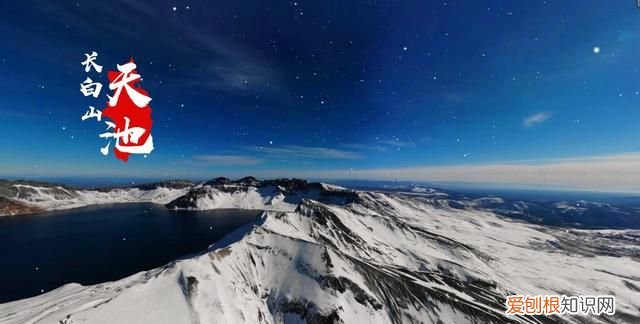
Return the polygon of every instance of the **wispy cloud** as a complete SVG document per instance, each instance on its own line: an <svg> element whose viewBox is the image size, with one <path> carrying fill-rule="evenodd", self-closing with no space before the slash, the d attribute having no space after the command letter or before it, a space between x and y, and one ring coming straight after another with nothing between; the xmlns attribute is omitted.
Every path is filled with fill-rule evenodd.
<svg viewBox="0 0 640 324"><path fill-rule="evenodd" d="M389 140L383 140L378 142L379 144L384 145L396 147L406 148L407 147L411 147L415 146L415 143L408 141L402 141L398 139L393 139Z"/></svg>
<svg viewBox="0 0 640 324"><path fill-rule="evenodd" d="M363 152L361 151L380 152L384 152L388 151L388 147L383 145L377 144L348 144L344 143L339 146L348 149Z"/></svg>
<svg viewBox="0 0 640 324"><path fill-rule="evenodd" d="M284 146L247 147L242 147L245 150L269 156L270 158L274 158L274 157L286 159L290 158L307 159L343 159L350 160L363 158L360 154L350 151L331 148L302 146L294 145L286 145Z"/></svg>
<svg viewBox="0 0 640 324"><path fill-rule="evenodd" d="M404 148L408 148L415 147L415 143L411 141L404 141L397 138L385 140L379 140L371 144L341 144L340 146L344 148L351 149L357 151L382 152L386 152L391 149Z"/></svg>
<svg viewBox="0 0 640 324"><path fill-rule="evenodd" d="M628 154L582 157L516 162L506 162L487 164L447 166L422 166L401 168L356 169L338 170L272 170L268 172L271 176L289 176L334 179L397 180L435 182L462 182L466 183L545 187L599 191L640 192L640 153L626 153Z"/></svg>
<svg viewBox="0 0 640 324"><path fill-rule="evenodd" d="M523 125L525 128L529 128L542 123L548 120L551 116L551 114L546 112L541 112L525 117L523 120Z"/></svg>
<svg viewBox="0 0 640 324"><path fill-rule="evenodd" d="M252 51L223 41L211 33L203 32L192 26L182 26L184 33L191 43L194 56L199 57L200 68L193 71L185 81L190 86L203 84L213 89L236 93L245 93L252 94L256 91L271 91L278 90L281 86L280 76L270 63L258 56L254 55Z"/></svg>
<svg viewBox="0 0 640 324"><path fill-rule="evenodd" d="M235 165L244 166L260 164L262 160L249 156L237 155L197 155L193 157L194 161L198 162L202 164L211 165Z"/></svg>
<svg viewBox="0 0 640 324"><path fill-rule="evenodd" d="M181 68L170 76L176 80L175 84L187 87L206 87L213 90L238 94L252 94L256 91L278 90L283 85L274 65L252 49L244 47L224 36L205 24L196 24L199 20L187 19L178 12L173 11L170 6L157 6L136 1L122 0L114 0L110 2L84 2L80 5L47 2L36 8L44 14L76 28L77 32L93 36L98 35L103 39L112 39L115 44L135 44L138 53L126 53L131 54L145 53L149 50L137 44L143 44L140 37L148 37L154 40L155 50L171 56L177 54L189 57L188 62L181 62ZM29 30L19 29L15 32L22 32L25 39L39 38L41 33L34 33ZM116 48L104 53L98 48L94 49L100 51L101 58L107 58L110 54L119 53ZM84 15L83 12L100 12L101 19L93 19L91 15ZM41 39L46 45L47 39Z"/></svg>
<svg viewBox="0 0 640 324"><path fill-rule="evenodd" d="M354 152L329 148L319 147L312 147L293 145L287 145L283 146L271 146L267 147L249 146L242 146L233 151L228 154L208 154L194 155L190 162L194 165L200 167L205 167L213 165L226 166L254 166L271 161L284 161L295 162L298 164L307 164L314 160L346 160L361 159L360 155Z"/></svg>

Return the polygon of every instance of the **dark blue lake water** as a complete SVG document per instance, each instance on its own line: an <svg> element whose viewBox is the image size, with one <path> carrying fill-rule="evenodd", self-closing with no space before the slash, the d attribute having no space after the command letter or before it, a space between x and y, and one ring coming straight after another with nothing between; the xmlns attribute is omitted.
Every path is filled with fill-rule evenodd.
<svg viewBox="0 0 640 324"><path fill-rule="evenodd" d="M77 282L85 285L120 279L134 273L163 265L182 256L203 250L235 229L254 220L258 215L259 211L227 210L205 211L178 211L168 210L164 206L146 203L95 206L26 216L0 217L0 303L32 296L54 289L66 283Z"/></svg>

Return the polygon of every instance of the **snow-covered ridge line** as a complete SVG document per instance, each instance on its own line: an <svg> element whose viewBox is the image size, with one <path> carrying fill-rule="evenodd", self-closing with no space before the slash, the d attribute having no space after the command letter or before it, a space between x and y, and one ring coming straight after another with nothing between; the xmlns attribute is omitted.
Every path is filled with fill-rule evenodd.
<svg viewBox="0 0 640 324"><path fill-rule="evenodd" d="M347 192L346 188L320 183L309 183L303 180L293 179L258 180L252 177L246 177L235 181L225 178L216 178L212 180L195 184L188 181L176 180L126 187L86 189L73 188L68 186L40 182L0 180L0 197L5 198L0 203L0 216L43 211L76 208L90 205L135 202L149 202L166 205L173 209L193 209L197 210L223 208L232 208L266 210L293 210L303 197L320 199L329 192Z"/></svg>
<svg viewBox="0 0 640 324"><path fill-rule="evenodd" d="M233 208L280 211L294 211L304 198L336 203L345 203L351 201L355 196L355 192L342 187L321 183L310 183L304 180L296 179L280 179L259 181L252 177L248 177L235 181L231 181L225 178L219 178L194 186L184 195L167 204L168 209L177 209L204 210L223 208Z"/></svg>
<svg viewBox="0 0 640 324"><path fill-rule="evenodd" d="M203 253L117 281L87 287L69 285L37 297L0 305L0 324L30 323L179 323L446 323L637 323L640 292L636 278L640 278L640 231L566 231L511 221L488 211L454 208L423 197L362 191L349 193L350 200L326 202L304 197L293 211L265 211L258 220L235 231ZM558 294L585 295L612 294L616 296L617 315L608 318L571 316L555 317L505 317L504 312L504 296L515 293L533 295Z"/></svg>
<svg viewBox="0 0 640 324"><path fill-rule="evenodd" d="M162 182L145 185L115 188L80 189L62 185L27 181L12 181L0 180L0 194L8 203L19 206L24 206L21 212L13 213L5 212L0 215L12 214L29 213L41 211L67 209L99 204L123 203L132 202L149 202L161 204L165 204L184 194L193 184L185 181L172 181Z"/></svg>

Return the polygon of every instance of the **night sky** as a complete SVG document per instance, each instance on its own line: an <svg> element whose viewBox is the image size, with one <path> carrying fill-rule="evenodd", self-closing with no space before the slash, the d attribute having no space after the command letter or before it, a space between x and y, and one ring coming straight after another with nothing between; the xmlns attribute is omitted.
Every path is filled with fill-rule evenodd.
<svg viewBox="0 0 640 324"><path fill-rule="evenodd" d="M0 127L0 177L53 177L210 178L214 176L296 176L310 178L445 181L565 187L593 190L638 191L640 184L640 10L632 0L548 1L359 1L141 1L7 1L0 3ZM90 105L100 109L107 107L107 72L128 61L133 56L143 79L141 85L152 96L154 150L149 156L133 155L127 163L101 154L103 123L80 119ZM88 76L105 85L98 99L81 95L79 85ZM94 50L104 71L86 73L80 62Z"/></svg>

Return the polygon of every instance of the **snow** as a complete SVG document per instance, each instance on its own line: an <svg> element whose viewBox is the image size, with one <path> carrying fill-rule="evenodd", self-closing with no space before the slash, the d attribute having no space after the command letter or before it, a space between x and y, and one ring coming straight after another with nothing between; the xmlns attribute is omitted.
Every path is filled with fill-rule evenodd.
<svg viewBox="0 0 640 324"><path fill-rule="evenodd" d="M36 207L46 210L57 210L75 208L91 205L136 202L150 202L158 204L165 204L183 195L187 192L188 188L180 189L176 189L161 187L151 190L143 190L136 188L118 188L107 191L89 190L77 190L64 188L59 186L55 187L51 187L19 184L13 184L18 191L15 197L8 197L18 202L23 203L29 206Z"/></svg>
<svg viewBox="0 0 640 324"><path fill-rule="evenodd" d="M255 223L242 227L212 246L204 253L117 281L86 287L73 284L39 296L0 305L0 323L57 323L67 317L77 323L305 323L311 315L326 318L336 316L346 323L391 323L396 322L455 323L488 322L487 318L506 323L500 300L513 293L528 295L562 294L581 295L616 295L618 313L637 314L640 292L629 288L624 282L640 277L640 260L632 257L640 248L631 238L640 238L640 231L592 230L562 230L505 219L489 211L474 209L474 201L463 202L465 209L454 209L425 196L370 192L356 192L357 200L348 204L332 204L316 200L318 192L311 190L289 196L269 187L248 187L248 190L221 190L210 188L195 202L198 208L228 208L267 209ZM128 190L126 197L159 198L156 194L134 194ZM611 319L618 323L629 323L638 318L621 316ZM533 323L526 318L516 317L508 321L515 323ZM565 317L561 319L570 323L580 322L579 317ZM590 318L595 323L605 323L604 318Z"/></svg>
<svg viewBox="0 0 640 324"><path fill-rule="evenodd" d="M283 199L286 197L272 186L263 188L259 188L252 186L247 187L236 187L238 190L231 192L225 192L211 188L209 195L206 197L198 200L194 209L201 210L205 210L227 208L254 209L261 210L270 210L291 211L295 209L296 204L288 203ZM224 186L228 189L232 188L236 186Z"/></svg>
<svg viewBox="0 0 640 324"><path fill-rule="evenodd" d="M321 183L321 185L324 190L335 191L344 191L349 190L346 188L341 186L325 183Z"/></svg>

